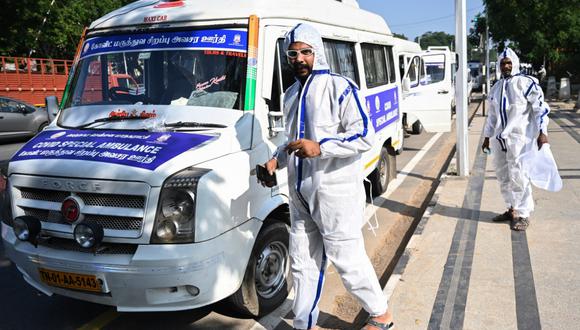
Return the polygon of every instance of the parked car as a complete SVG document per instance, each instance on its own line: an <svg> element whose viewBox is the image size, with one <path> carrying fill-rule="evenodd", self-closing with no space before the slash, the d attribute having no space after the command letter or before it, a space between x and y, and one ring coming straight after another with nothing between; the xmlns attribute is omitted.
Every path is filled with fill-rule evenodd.
<svg viewBox="0 0 580 330"><path fill-rule="evenodd" d="M0 97L0 140L4 140L9 138L26 137L30 137L43 130L48 124L48 118L46 110L42 108L38 108L26 103L7 97Z"/></svg>

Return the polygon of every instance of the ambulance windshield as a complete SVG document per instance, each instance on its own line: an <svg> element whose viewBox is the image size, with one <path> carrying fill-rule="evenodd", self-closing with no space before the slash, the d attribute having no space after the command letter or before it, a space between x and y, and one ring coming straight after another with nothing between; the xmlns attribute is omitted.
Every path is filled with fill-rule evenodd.
<svg viewBox="0 0 580 330"><path fill-rule="evenodd" d="M219 30L205 30L99 37L87 39L83 45L82 52L68 91L65 95L64 108L92 105L113 105L136 104L196 106L241 109L243 95L242 91L247 65L247 34L246 30L221 29Z"/></svg>

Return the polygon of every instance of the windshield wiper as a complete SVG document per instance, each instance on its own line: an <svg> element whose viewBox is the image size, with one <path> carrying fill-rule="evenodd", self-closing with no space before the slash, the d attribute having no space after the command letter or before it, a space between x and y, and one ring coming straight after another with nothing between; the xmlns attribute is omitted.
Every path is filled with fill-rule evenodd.
<svg viewBox="0 0 580 330"><path fill-rule="evenodd" d="M82 129L94 124L104 122L112 122L130 120L141 120L150 119L147 117L141 117L137 116L131 117L124 117L117 116L113 117L109 117L99 118L88 123L77 126L69 127L71 126L62 126L62 127L70 129Z"/></svg>
<svg viewBox="0 0 580 330"><path fill-rule="evenodd" d="M179 128L183 127L190 128L224 128L228 127L226 125L211 123L191 122L186 122L178 121L180 122L171 123L167 123L163 126L168 127Z"/></svg>

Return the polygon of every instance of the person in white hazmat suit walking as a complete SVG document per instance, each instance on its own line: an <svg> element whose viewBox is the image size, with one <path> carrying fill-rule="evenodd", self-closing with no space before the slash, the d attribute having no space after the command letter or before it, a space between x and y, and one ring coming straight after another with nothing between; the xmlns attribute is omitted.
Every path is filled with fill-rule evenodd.
<svg viewBox="0 0 580 330"><path fill-rule="evenodd" d="M278 147L273 158L264 165L271 175L277 168L287 167L289 180L291 224L290 237L290 253L295 295L293 310L295 315L294 329L314 329L319 313L318 305L328 261L332 262L340 275L347 290L357 298L369 315L365 329L388 329L393 327L391 314L387 312L387 299L383 293L372 265L365 251L362 230L365 200L361 159L361 153L371 148L374 138L374 131L364 106L358 95L358 87L348 79L330 72L325 56L321 37L315 28L307 24L298 24L285 37L286 56L294 71L296 82L286 91L284 99L284 112L288 142Z"/></svg>
<svg viewBox="0 0 580 330"><path fill-rule="evenodd" d="M528 227L530 214L534 209L530 173L526 168L534 164L524 164L524 160L533 163L533 158L523 156L532 154L534 148L541 149L543 145L548 143L547 133L549 106L545 101L543 93L536 79L519 73L519 58L511 49L507 48L498 56L498 62L502 77L493 87L488 98L490 109L488 117L484 127L484 141L481 148L484 152L492 150L497 178L500 184L501 193L508 209L506 212L493 218L494 221L511 221L511 229L519 231L523 231Z"/></svg>

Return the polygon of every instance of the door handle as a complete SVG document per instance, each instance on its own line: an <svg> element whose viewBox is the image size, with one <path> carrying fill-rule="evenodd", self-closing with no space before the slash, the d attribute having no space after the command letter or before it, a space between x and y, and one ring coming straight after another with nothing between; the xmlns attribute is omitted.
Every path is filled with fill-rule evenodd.
<svg viewBox="0 0 580 330"><path fill-rule="evenodd" d="M438 94L447 94L450 92L447 90L440 90L439 89Z"/></svg>
<svg viewBox="0 0 580 330"><path fill-rule="evenodd" d="M4 119L4 117L2 116L0 116L0 119Z"/></svg>

